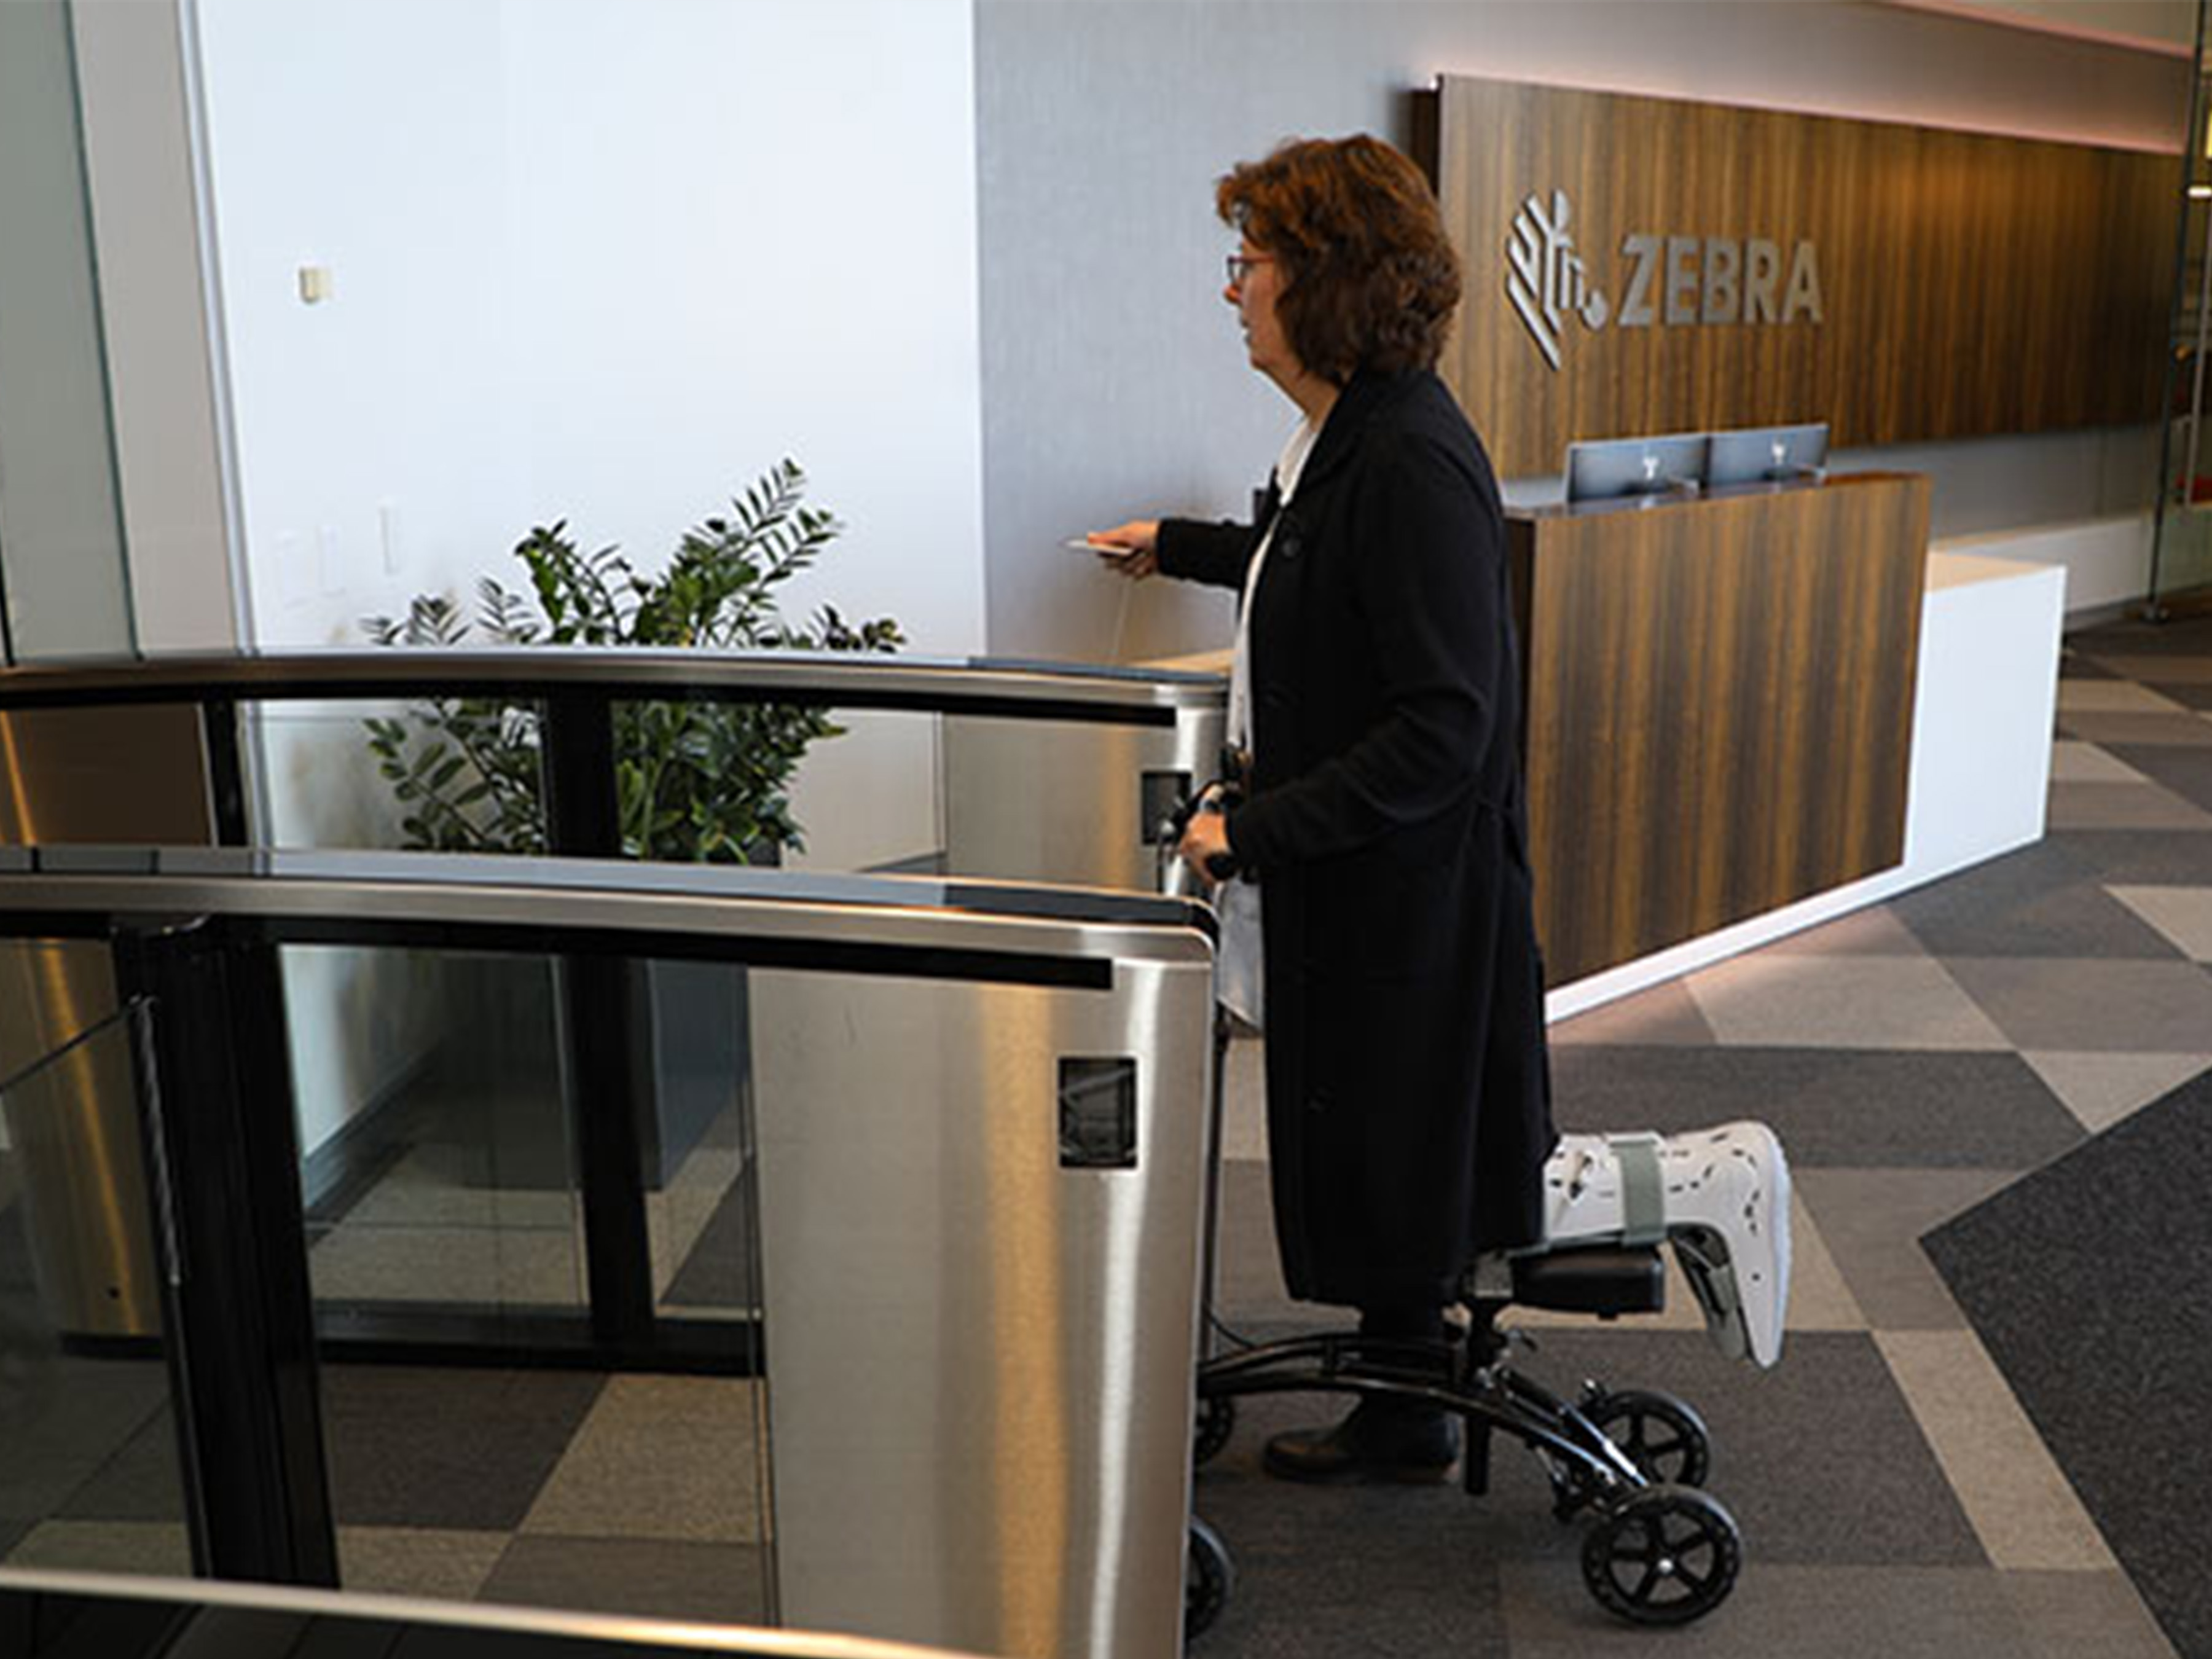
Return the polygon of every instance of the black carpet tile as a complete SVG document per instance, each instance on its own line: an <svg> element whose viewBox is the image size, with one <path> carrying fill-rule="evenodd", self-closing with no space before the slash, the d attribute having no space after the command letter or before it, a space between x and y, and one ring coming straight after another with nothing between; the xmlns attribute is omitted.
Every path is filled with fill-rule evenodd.
<svg viewBox="0 0 2212 1659"><path fill-rule="evenodd" d="M595 1374L325 1364L321 1370L323 1413L334 1510L338 1524L497 1530L518 1528L600 1392L605 1379Z"/></svg>
<svg viewBox="0 0 2212 1659"><path fill-rule="evenodd" d="M2181 954L2171 941L2101 889L2093 866L2063 847L2045 842L1892 900L1890 909L1932 954L1941 957L2045 956L2067 957L2172 958Z"/></svg>
<svg viewBox="0 0 2212 1659"><path fill-rule="evenodd" d="M1522 1367L1555 1389L1569 1390L1584 1376L1595 1376L1610 1389L1662 1389L1687 1401L1705 1419L1715 1445L1709 1490L1730 1510L1744 1530L1747 1559L1805 1565L1988 1566L1988 1559L1874 1341L1866 1333L1790 1332L1779 1365L1770 1372L1723 1358L1703 1332L1607 1330L1595 1327L1539 1332L1540 1348Z"/></svg>
<svg viewBox="0 0 2212 1659"><path fill-rule="evenodd" d="M661 1299L665 1305L684 1308L744 1309L757 1305L755 1235L758 1212L756 1188L756 1164L749 1159L714 1208Z"/></svg>
<svg viewBox="0 0 2212 1659"><path fill-rule="evenodd" d="M72 1497L59 1512L64 1518L79 1520L182 1522L185 1519L182 1474L174 1420L165 1403Z"/></svg>
<svg viewBox="0 0 2212 1659"><path fill-rule="evenodd" d="M2120 678L2116 672L2077 651L2069 649L2061 655L2059 674L2061 679L2110 680Z"/></svg>
<svg viewBox="0 0 2212 1659"><path fill-rule="evenodd" d="M2205 1537L2212 1524L2212 1436L2206 1432L2207 1376L2212 1376L2212 1299L2204 1279L2212 1251L2212 1076L2199 1078L1925 1237L1925 1248L2108 1542L2185 1659L2212 1656L2212 1571L2206 1571Z"/></svg>
<svg viewBox="0 0 2212 1659"><path fill-rule="evenodd" d="M38 1522L31 1517L16 1517L0 1515L0 1562L3 1562L7 1554Z"/></svg>
<svg viewBox="0 0 2212 1659"><path fill-rule="evenodd" d="M2075 1120L2023 1060L2012 1053L1894 1052L1721 1046L1707 1048L1595 1047L1553 1049L1554 1118L1562 1131L1683 1133L1737 1119L1761 1120L1773 1127L1796 1164L1856 1168L2030 1168L2078 1143L2082 1133Z"/></svg>
<svg viewBox="0 0 2212 1659"><path fill-rule="evenodd" d="M2212 810L2212 750L2175 745L2124 744L2106 745L2117 758L2195 805Z"/></svg>
<svg viewBox="0 0 2212 1659"><path fill-rule="evenodd" d="M770 1563L767 1547L626 1539L587 1539L523 1535L510 1542L477 1595L481 1601L532 1607L635 1614L683 1620L758 1625L769 1622Z"/></svg>
<svg viewBox="0 0 2212 1659"><path fill-rule="evenodd" d="M2092 867L2100 881L2112 885L2193 885L2212 882L2212 830L2172 830L2153 831L2099 829L2057 830L2049 833L2045 842L2062 848Z"/></svg>
<svg viewBox="0 0 2212 1659"><path fill-rule="evenodd" d="M2115 622L2068 635L2064 644L2070 649L2094 659L2100 657L2182 656L2212 656L2212 618L2191 617L2155 623L2129 621Z"/></svg>
<svg viewBox="0 0 2212 1659"><path fill-rule="evenodd" d="M1454 1482L1428 1486L1316 1488L1273 1480L1261 1471L1261 1449L1273 1433L1329 1420L1345 1409L1337 1400L1318 1395L1255 1397L1237 1401L1239 1428L1230 1445L1200 1473L1193 1493L1195 1511L1217 1529L1235 1563L1237 1585L1217 1626L1193 1650L1193 1659L1274 1659L1274 1656L1462 1654L1504 1659L1508 1651L1499 1607L1496 1564L1509 1555L1573 1560L1577 1534L1552 1520L1547 1485L1532 1463L1483 1499L1468 1498Z"/></svg>

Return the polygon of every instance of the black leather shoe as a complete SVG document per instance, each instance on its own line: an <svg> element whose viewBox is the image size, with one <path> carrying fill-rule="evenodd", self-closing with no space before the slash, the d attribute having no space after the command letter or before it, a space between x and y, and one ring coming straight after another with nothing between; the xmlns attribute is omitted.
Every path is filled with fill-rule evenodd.
<svg viewBox="0 0 2212 1659"><path fill-rule="evenodd" d="M1424 1484L1445 1480L1458 1455L1460 1434L1456 1419L1443 1413L1421 1408L1383 1407L1362 1403L1341 1422L1328 1428L1290 1431L1273 1436L1266 1445L1262 1464L1270 1475L1313 1484Z"/></svg>

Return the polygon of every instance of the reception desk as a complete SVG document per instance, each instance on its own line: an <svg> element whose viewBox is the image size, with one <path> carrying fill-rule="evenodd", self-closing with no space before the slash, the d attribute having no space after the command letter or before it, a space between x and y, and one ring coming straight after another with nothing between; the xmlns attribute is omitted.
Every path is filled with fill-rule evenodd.
<svg viewBox="0 0 2212 1659"><path fill-rule="evenodd" d="M1553 988L1583 981L1877 875L1903 863L1927 552L1929 482L1922 475L1867 473L1684 496L1542 507L1508 516L1524 655L1524 740L1539 925Z"/></svg>
<svg viewBox="0 0 2212 1659"><path fill-rule="evenodd" d="M1863 474L1675 500L1518 510L1507 515L1523 647L1525 755L1549 1017L1564 1018L2035 842L2043 835L2067 572L2060 566L1927 548L1928 482L1917 475ZM1230 653L1220 650L1161 665L1226 672Z"/></svg>

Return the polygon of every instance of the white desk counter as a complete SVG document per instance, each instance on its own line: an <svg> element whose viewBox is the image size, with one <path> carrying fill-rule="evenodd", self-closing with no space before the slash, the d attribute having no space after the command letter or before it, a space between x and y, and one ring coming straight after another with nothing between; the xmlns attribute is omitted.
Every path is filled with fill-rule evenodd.
<svg viewBox="0 0 2212 1659"><path fill-rule="evenodd" d="M1549 992L1548 1017L1562 1018L1914 888L2039 840L2044 832L2067 571L2062 567L1936 550L1929 554L1913 720L1904 861L1894 868Z"/></svg>

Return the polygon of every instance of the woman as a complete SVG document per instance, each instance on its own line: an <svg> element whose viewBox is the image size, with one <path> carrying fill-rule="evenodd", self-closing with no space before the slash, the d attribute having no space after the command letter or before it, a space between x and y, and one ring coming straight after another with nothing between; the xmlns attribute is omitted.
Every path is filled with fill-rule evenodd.
<svg viewBox="0 0 2212 1659"><path fill-rule="evenodd" d="M1554 1142L1518 759L1518 672L1498 489L1480 442L1433 369L1461 289L1459 266L1424 178L1403 155L1371 137L1291 143L1218 182L1218 209L1242 239L1224 295L1243 323L1250 360L1302 412L1252 526L1143 520L1091 537L1118 569L1238 586L1244 593L1231 702L1231 741L1249 753L1243 799L1193 818L1180 852L1200 874L1225 857L1242 875L1224 889L1224 998L1263 1024L1273 1194L1281 1264L1294 1297L1356 1307L1370 1336L1437 1338L1462 1273L1479 1253L1540 1238L1540 1170ZM1334 1427L1276 1436L1266 1452L1272 1473L1318 1480L1442 1479L1456 1455L1456 1421L1427 1408L1370 1400ZM1261 940L1240 921L1238 888L1256 878ZM1237 964L1249 951L1262 969L1245 995Z"/></svg>

